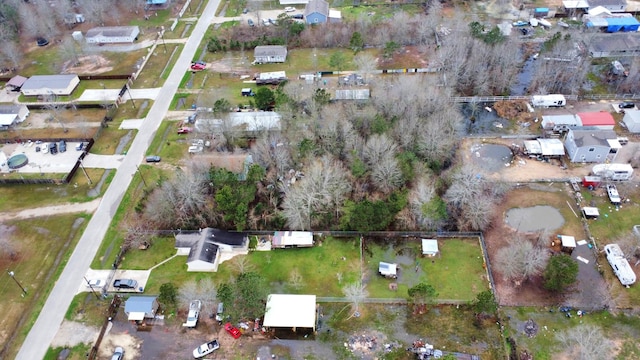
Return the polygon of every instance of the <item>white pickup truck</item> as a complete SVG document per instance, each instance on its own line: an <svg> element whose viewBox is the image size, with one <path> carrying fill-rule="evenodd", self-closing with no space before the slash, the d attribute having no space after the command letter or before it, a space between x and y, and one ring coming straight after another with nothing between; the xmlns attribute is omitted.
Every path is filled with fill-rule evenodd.
<svg viewBox="0 0 640 360"><path fill-rule="evenodd" d="M200 300L194 300L190 303L189 310L187 317L187 321L182 325L185 327L192 327L190 328L196 327L199 316L199 313L201 309L201 305L202 305Z"/></svg>

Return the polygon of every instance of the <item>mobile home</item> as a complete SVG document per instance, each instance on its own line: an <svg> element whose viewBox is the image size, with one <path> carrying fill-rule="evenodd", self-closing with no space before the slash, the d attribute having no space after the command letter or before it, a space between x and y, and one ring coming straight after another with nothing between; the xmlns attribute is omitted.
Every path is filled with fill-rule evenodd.
<svg viewBox="0 0 640 360"><path fill-rule="evenodd" d="M622 285L627 286L634 284L636 280L636 276L633 270L630 266L621 249L618 244L609 244L604 247L607 259L613 270L615 275L617 276L620 281Z"/></svg>
<svg viewBox="0 0 640 360"><path fill-rule="evenodd" d="M598 164L593 166L592 170L592 174L603 178L607 180L623 181L632 179L633 174L633 167L629 164L614 163L610 164Z"/></svg>

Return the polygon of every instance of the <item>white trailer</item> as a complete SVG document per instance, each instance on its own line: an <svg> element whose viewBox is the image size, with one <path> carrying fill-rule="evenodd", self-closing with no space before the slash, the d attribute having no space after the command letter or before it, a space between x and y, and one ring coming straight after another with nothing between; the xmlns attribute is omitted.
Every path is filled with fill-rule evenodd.
<svg viewBox="0 0 640 360"><path fill-rule="evenodd" d="M622 285L627 286L634 284L636 280L636 276L633 270L624 255L619 245L617 244L609 244L604 247L607 259L613 270L615 275L617 276L620 281Z"/></svg>
<svg viewBox="0 0 640 360"><path fill-rule="evenodd" d="M593 166L592 170L592 174L601 177L606 180L622 181L629 180L632 178L634 170L630 164L614 163L610 164L597 164Z"/></svg>
<svg viewBox="0 0 640 360"><path fill-rule="evenodd" d="M534 107L562 107L566 105L566 101L565 97L561 94L551 94L547 95L535 95L531 97L531 102Z"/></svg>

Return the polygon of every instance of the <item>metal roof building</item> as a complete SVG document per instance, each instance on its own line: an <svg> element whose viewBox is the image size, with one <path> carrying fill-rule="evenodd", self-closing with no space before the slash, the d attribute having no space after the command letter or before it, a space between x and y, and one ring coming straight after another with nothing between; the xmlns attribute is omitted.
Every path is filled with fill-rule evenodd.
<svg viewBox="0 0 640 360"><path fill-rule="evenodd" d="M21 91L23 95L28 96L51 95L56 95L65 96L70 95L80 82L79 77L75 74L62 74L58 75L35 75L26 80L21 87Z"/></svg>

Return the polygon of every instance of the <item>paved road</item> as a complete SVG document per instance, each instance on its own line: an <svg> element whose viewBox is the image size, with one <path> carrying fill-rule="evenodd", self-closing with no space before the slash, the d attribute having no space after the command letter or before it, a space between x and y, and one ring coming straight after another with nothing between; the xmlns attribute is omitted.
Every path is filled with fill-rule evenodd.
<svg viewBox="0 0 640 360"><path fill-rule="evenodd" d="M120 166L109 188L106 192L97 210L88 224L65 268L58 279L39 316L25 340L17 356L17 360L33 360L42 359L57 331L72 300L100 245L125 192L135 174L136 167L141 161L145 152L167 111L173 96L211 21L221 0L210 0L187 42L170 75L158 95L124 160Z"/></svg>

